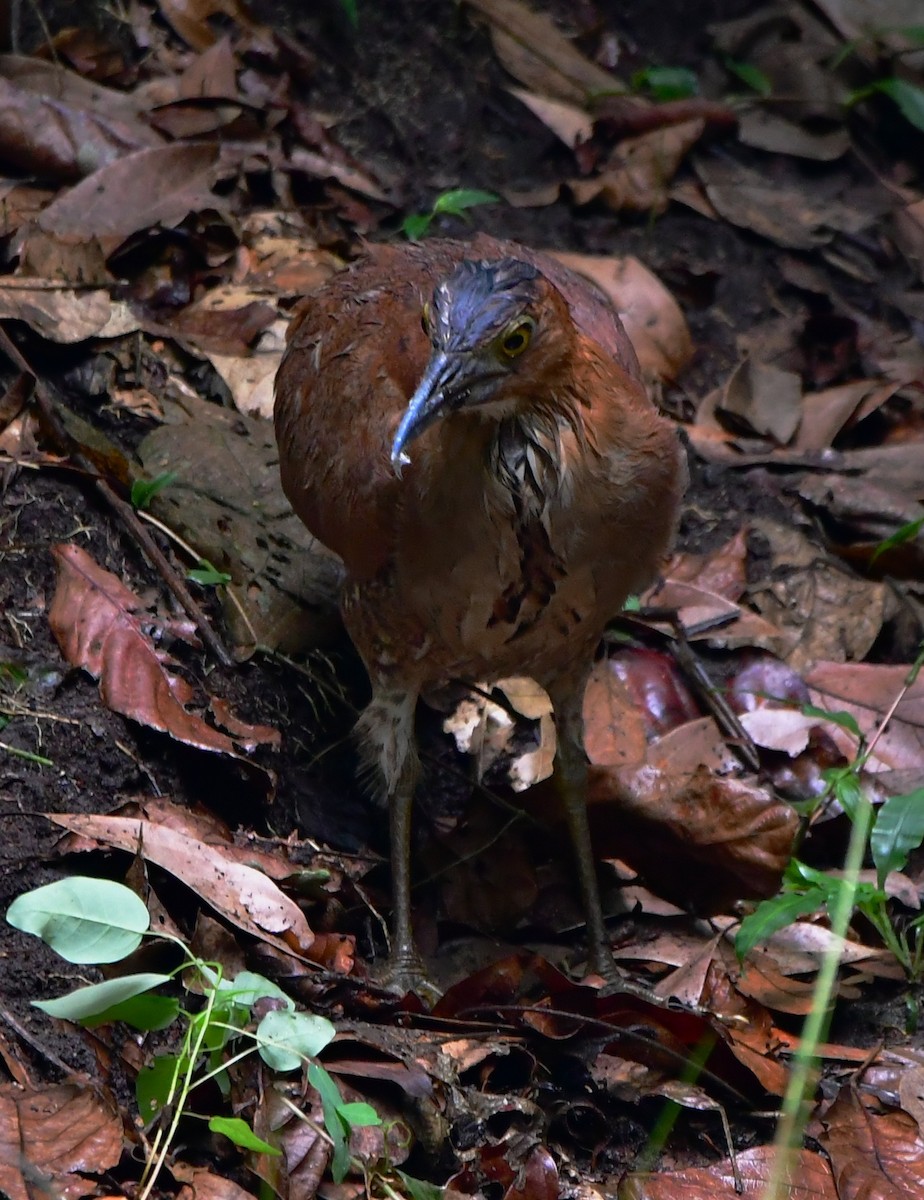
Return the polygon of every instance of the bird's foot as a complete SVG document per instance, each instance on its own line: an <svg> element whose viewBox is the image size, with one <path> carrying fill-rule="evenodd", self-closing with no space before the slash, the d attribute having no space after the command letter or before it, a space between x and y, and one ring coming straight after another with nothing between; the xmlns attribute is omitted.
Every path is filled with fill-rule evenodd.
<svg viewBox="0 0 924 1200"><path fill-rule="evenodd" d="M399 951L391 954L377 981L390 991L403 995L413 993L431 1007L440 997L441 993L430 980L422 959L416 951Z"/></svg>

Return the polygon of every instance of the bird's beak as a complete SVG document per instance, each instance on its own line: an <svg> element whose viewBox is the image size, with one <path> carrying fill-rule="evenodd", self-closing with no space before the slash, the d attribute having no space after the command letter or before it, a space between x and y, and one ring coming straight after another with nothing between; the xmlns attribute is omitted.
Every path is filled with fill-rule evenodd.
<svg viewBox="0 0 924 1200"><path fill-rule="evenodd" d="M424 374L410 401L396 433L391 449L390 460L395 471L400 476L403 467L411 462L404 448L418 437L449 409L454 407L453 400L458 399L460 393L459 384L462 363L459 356L451 356L443 351L435 351L431 357Z"/></svg>

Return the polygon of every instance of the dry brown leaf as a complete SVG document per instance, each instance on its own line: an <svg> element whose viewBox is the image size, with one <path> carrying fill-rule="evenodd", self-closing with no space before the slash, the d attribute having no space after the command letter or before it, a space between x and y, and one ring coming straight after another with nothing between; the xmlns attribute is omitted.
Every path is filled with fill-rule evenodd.
<svg viewBox="0 0 924 1200"><path fill-rule="evenodd" d="M644 371L650 376L665 381L672 381L692 359L693 347L686 321L679 306L665 286L638 259L587 255L550 251L552 255L566 266L590 279L608 297L621 318Z"/></svg>
<svg viewBox="0 0 924 1200"><path fill-rule="evenodd" d="M583 108L533 93L523 89L511 87L507 89L511 94L518 99L553 133L572 150L581 143L589 141L593 135L593 120Z"/></svg>
<svg viewBox="0 0 924 1200"><path fill-rule="evenodd" d="M743 526L727 542L711 553L705 554L676 553L671 557L664 569L665 578L672 581L690 583L731 601L737 601L744 591L747 583L746 563L747 555L747 529Z"/></svg>
<svg viewBox="0 0 924 1200"><path fill-rule="evenodd" d="M139 329L143 323L125 300L114 301L108 292L101 289L73 290L53 280L7 277L0 286L0 317L21 320L42 336L55 342L67 344L79 342L92 337L118 337Z"/></svg>
<svg viewBox="0 0 924 1200"><path fill-rule="evenodd" d="M648 767L615 769L591 766L587 798L598 829L604 824L598 806L611 806L615 816L604 831L618 829L619 841L611 849L637 869L659 895L706 913L725 912L734 901L744 898L762 898L774 895L791 854L799 823L793 810L758 787L735 779L714 777L704 766L685 776ZM598 849L607 851L598 834Z"/></svg>
<svg viewBox="0 0 924 1200"><path fill-rule="evenodd" d="M670 730L653 741L648 748L647 759L648 765L682 781L685 776L703 768L721 775L738 772L741 764L729 747L714 718L709 715L686 722Z"/></svg>
<svg viewBox="0 0 924 1200"><path fill-rule="evenodd" d="M568 184L576 204L582 205L598 199L615 211L627 210L645 213L665 211L669 200L669 186L686 155L701 137L706 126L702 117L662 127L622 141L613 157L600 173L589 179L571 179Z"/></svg>
<svg viewBox="0 0 924 1200"><path fill-rule="evenodd" d="M836 1101L820 1120L822 1130L818 1139L830 1159L839 1194L844 1200L891 1200L894 1196L907 1200L922 1200L924 1196L924 1140L913 1117L900 1110L882 1111L874 1099L863 1097L850 1087L843 1087Z"/></svg>
<svg viewBox="0 0 924 1200"><path fill-rule="evenodd" d="M534 681L525 677L511 677L477 685L480 691L473 691L461 701L443 723L443 730L454 737L458 749L476 758L479 779L503 756L508 756L507 779L514 791L521 792L552 775L557 742L551 702L547 693ZM487 694L497 688L506 698L509 706L529 720L539 722L538 745L525 751L510 755L510 743L515 724L506 706L489 698Z"/></svg>
<svg viewBox="0 0 924 1200"><path fill-rule="evenodd" d="M797 124L776 113L755 106L739 115L738 139L744 144L771 153L780 153L822 162L834 161L845 154L850 145L850 135L846 129L838 128L821 132Z"/></svg>
<svg viewBox="0 0 924 1200"><path fill-rule="evenodd" d="M219 163L219 147L212 144L183 144L179 143L129 154L95 172L73 187L61 193L41 214L38 225L46 231L78 240L93 238L118 243L138 231L158 225L174 226L191 212L222 208L223 202L211 189Z"/></svg>
<svg viewBox="0 0 924 1200"><path fill-rule="evenodd" d="M139 597L111 573L100 567L84 550L73 544L59 544L52 549L58 568L58 582L48 621L67 661L82 668L99 680L101 697L109 708L146 726L164 732L182 743L213 752L238 757L234 740L210 726L186 707L194 697L193 687L168 669L175 665L165 652L156 649L146 629L152 626L164 628L164 623L138 615L145 607Z"/></svg>
<svg viewBox="0 0 924 1200"><path fill-rule="evenodd" d="M184 1185L177 1194L177 1200L252 1200L253 1193L224 1176L220 1176L203 1167L194 1167L174 1157L171 1162L170 1173L178 1181Z"/></svg>
<svg viewBox="0 0 924 1200"><path fill-rule="evenodd" d="M549 16L535 11L519 0L466 0L468 6L480 12L489 21L494 49L506 69L532 91L580 104L598 95L625 91L620 81L586 57L558 30Z"/></svg>
<svg viewBox="0 0 924 1200"><path fill-rule="evenodd" d="M121 1156L123 1139L122 1120L114 1098L102 1085L89 1086L76 1083L54 1085L36 1090L5 1083L0 1086L0 1191L11 1200L29 1200L39 1191L47 1194L84 1195L86 1186L84 1175L102 1175L117 1165Z"/></svg>
<svg viewBox="0 0 924 1200"><path fill-rule="evenodd" d="M217 41L217 36L210 23L210 18L221 14L248 28L251 23L246 7L238 0L158 0L158 8L163 17L180 37L195 50L205 51Z"/></svg>
<svg viewBox="0 0 924 1200"><path fill-rule="evenodd" d="M753 646L766 649L782 649L788 644L785 632L764 618L717 593L695 584L669 578L649 590L643 597L643 602L675 610L687 638L692 641L704 640L715 646L727 648L746 646Z"/></svg>
<svg viewBox="0 0 924 1200"><path fill-rule="evenodd" d="M268 420L272 419L274 404L274 379L284 352L287 320L281 319L273 322L263 333L255 345L252 353L245 356L223 354L206 351L208 358L229 389L235 406L240 412Z"/></svg>
<svg viewBox="0 0 924 1200"><path fill-rule="evenodd" d="M769 437L779 445L787 444L798 428L802 415L802 386L800 377L796 374L746 358L734 370L726 383L715 411L733 429L745 429L748 433Z"/></svg>
<svg viewBox="0 0 924 1200"><path fill-rule="evenodd" d="M911 667L857 663L817 662L804 673L813 704L828 711L845 711L853 716L868 740L898 697ZM867 770L909 769L920 772L924 783L924 671L902 699L866 765ZM828 730L841 749L851 758L856 750L855 738L839 726L829 725Z"/></svg>
<svg viewBox="0 0 924 1200"><path fill-rule="evenodd" d="M24 59L4 54L0 59L0 153L5 164L29 174L66 181L77 180L141 148L162 146L162 138L136 116L123 94L88 82L60 65L43 64L23 68Z"/></svg>
<svg viewBox="0 0 924 1200"><path fill-rule="evenodd" d="M649 1175L632 1174L625 1179L619 1189L620 1200L675 1200L682 1195L685 1200L740 1200L731 1163L726 1160L713 1166L661 1172ZM782 1195L787 1200L846 1200L835 1186L828 1163L822 1155L802 1149L782 1173ZM760 1196L774 1175L775 1149L771 1146L751 1149L737 1155L736 1163L742 1179L745 1195Z"/></svg>
<svg viewBox="0 0 924 1200"><path fill-rule="evenodd" d="M752 584L750 598L755 608L785 635L783 655L791 666L798 670L817 660L862 660L871 648L894 605L892 595L884 584L859 578L842 569L797 529L763 518L752 521L752 528L766 538L769 549L769 560L764 578Z"/></svg>
<svg viewBox="0 0 924 1200"><path fill-rule="evenodd" d="M70 814L55 814L49 818L71 832L140 856L147 861L153 862L179 879L203 900L239 928L284 950L304 955L310 954L314 937L300 908L279 889L278 885L257 869L226 854L221 846L202 842L178 830L139 818Z"/></svg>
<svg viewBox="0 0 924 1200"><path fill-rule="evenodd" d="M877 409L897 391L900 385L897 381L860 380L803 396L802 419L793 444L795 449L802 451L826 450L844 427L862 420Z"/></svg>
<svg viewBox="0 0 924 1200"><path fill-rule="evenodd" d="M812 190L810 183L778 183L760 172L729 159L699 155L695 161L695 168L710 200L723 218L789 249L811 249L830 242L837 231L856 234L876 219L876 213L871 206L854 208L834 197L826 197Z"/></svg>

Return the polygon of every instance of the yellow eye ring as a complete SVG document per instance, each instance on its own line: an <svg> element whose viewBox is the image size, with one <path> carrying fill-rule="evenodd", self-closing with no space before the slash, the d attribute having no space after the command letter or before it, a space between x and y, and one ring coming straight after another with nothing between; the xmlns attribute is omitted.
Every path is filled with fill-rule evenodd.
<svg viewBox="0 0 924 1200"><path fill-rule="evenodd" d="M507 358L515 358L526 350L530 342L534 326L531 320L527 319L520 322L504 334L500 342L500 349Z"/></svg>

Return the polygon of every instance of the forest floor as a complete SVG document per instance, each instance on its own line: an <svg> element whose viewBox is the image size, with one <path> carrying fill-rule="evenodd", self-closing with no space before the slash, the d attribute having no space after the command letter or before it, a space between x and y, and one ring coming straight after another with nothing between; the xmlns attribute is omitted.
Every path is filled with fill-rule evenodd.
<svg viewBox="0 0 924 1200"><path fill-rule="evenodd" d="M37 887L77 874L126 883L146 902L152 923L233 979L246 969L279 989L219 1011L243 1032L207 1056L181 1050L183 1021L112 1020L86 1031L31 1005L127 971L171 973L176 946L146 945L118 968L92 956L68 962L40 939L0 921L0 1190L16 1199L36 1195L325 1195L550 1197L797 1196L924 1196L924 1048L918 1027L924 952L924 684L919 677L924 607L924 31L908 0L520 3L516 0L330 0L306 16L298 4L164 3L86 13L67 3L25 13L0 64L4 274L0 305L0 909ZM336 613L337 569L287 512L268 418L286 324L299 299L372 242L476 230L564 254L612 297L633 339L654 398L682 430L692 472L676 549L658 586L613 626L584 698L587 751L598 778L591 814L614 953L634 990L614 995L582 980L583 925L548 776L550 711L537 689L518 683L417 719L425 766L414 830L415 923L440 1000L395 995L379 983L390 898L386 812L364 790L350 733L368 686ZM154 1146L178 1104L150 1080L179 1061L204 1074L276 1009L293 1005L333 1023L308 1054L339 1094L253 1054L191 1089L158 1173ZM819 967L839 963L798 1146L788 1160L772 1146L803 1023L819 1003ZM189 970L164 990L200 1012L208 978ZM842 868L852 840L866 854L846 893ZM202 1121L234 1114L262 1141ZM200 630L176 596L180 582L201 606ZM159 572L138 537L152 539L167 560Z"/></svg>

